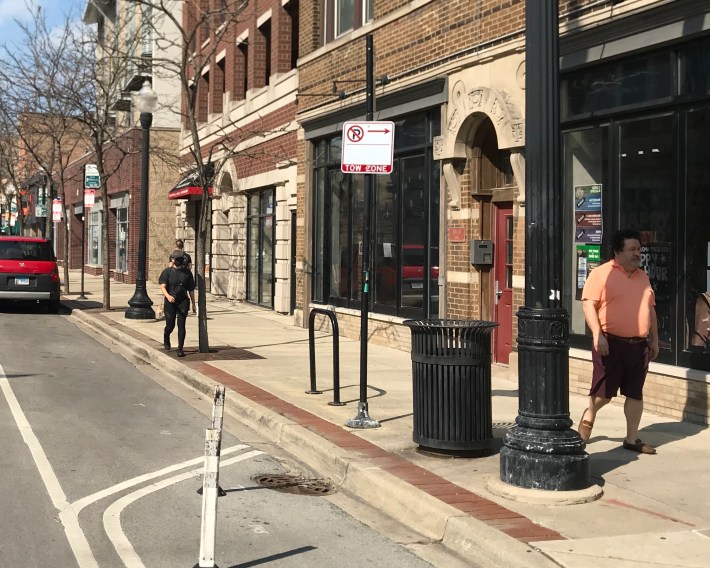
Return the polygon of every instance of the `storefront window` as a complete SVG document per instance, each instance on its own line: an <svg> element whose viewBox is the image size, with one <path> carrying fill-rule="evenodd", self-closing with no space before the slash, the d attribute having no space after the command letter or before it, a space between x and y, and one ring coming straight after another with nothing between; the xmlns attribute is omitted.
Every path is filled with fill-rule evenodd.
<svg viewBox="0 0 710 568"><path fill-rule="evenodd" d="M571 333L585 334L585 322L582 310L581 294L588 273L594 266L598 265L602 255L602 241L604 233L603 218L603 207L609 208L609 201L608 171L608 126L601 126L569 132L564 135L564 186L569 205L566 209L564 229L566 235L573 236L569 241L573 244L566 255L570 265L569 280L573 284L566 289L564 300L566 305L571 306ZM593 201L592 197L598 188L599 202Z"/></svg>
<svg viewBox="0 0 710 568"><path fill-rule="evenodd" d="M680 76L681 93L685 95L695 96L710 95L710 42L704 41L684 50L681 54Z"/></svg>
<svg viewBox="0 0 710 568"><path fill-rule="evenodd" d="M373 272L370 276L370 295L373 311L411 317L434 317L438 315L439 164L432 159L432 140L439 132L438 113L412 115L395 121L395 154L392 174L372 176L371 248ZM323 230L323 241L314 240L314 300L358 308L361 300L362 282L365 176L340 172L340 136L328 141L327 163L316 167L314 173L314 238ZM317 149L324 147L322 142L313 147ZM323 220L327 224L321 229Z"/></svg>
<svg viewBox="0 0 710 568"><path fill-rule="evenodd" d="M683 268L684 294L684 348L695 356L704 355L710 358L710 223L707 216L710 211L710 167L708 163L707 140L710 129L710 108L691 110L687 115L687 178L684 239L685 245L685 264Z"/></svg>
<svg viewBox="0 0 710 568"><path fill-rule="evenodd" d="M596 112L661 100L675 94L672 70L672 59L669 51L658 53L598 66L594 68L569 74L562 82L561 108L563 117L590 114Z"/></svg>
<svg viewBox="0 0 710 568"><path fill-rule="evenodd" d="M657 361L710 371L710 224L707 219L710 208L710 164L707 151L707 139L710 132L710 94L707 81L707 66L710 61L710 40L703 43L677 47L652 57L669 57L678 73L679 96L660 110L637 106L626 115L621 109L606 119L575 120L563 134L564 154L565 235L574 235L566 238L565 303L571 314L571 345L589 348L591 344L581 309L581 291L587 274L594 266L611 258L610 237L618 229L627 228L641 232L642 267L648 274L655 293L661 352ZM591 84L598 72L592 69L586 83ZM613 64L619 68L631 68L624 61ZM654 104L653 98L648 98L649 107ZM582 72L573 74L580 79Z"/></svg>
<svg viewBox="0 0 710 568"><path fill-rule="evenodd" d="M97 266L102 264L102 242L101 219L102 218L101 211L93 211L89 213L88 219L87 260L89 265L95 265Z"/></svg>
<svg viewBox="0 0 710 568"><path fill-rule="evenodd" d="M128 261L127 257L128 247L128 208L117 208L116 213L116 272L128 272Z"/></svg>
<svg viewBox="0 0 710 568"><path fill-rule="evenodd" d="M642 267L648 274L654 289L659 332L660 349L672 349L674 341L675 280L671 276L676 257L675 227L678 180L676 165L677 155L675 116L667 115L624 122L619 125L619 227L641 231L642 257Z"/></svg>

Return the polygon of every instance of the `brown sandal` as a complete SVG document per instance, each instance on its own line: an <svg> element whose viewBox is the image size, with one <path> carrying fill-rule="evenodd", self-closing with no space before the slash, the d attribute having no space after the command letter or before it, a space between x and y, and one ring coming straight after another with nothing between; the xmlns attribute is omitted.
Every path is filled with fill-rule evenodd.
<svg viewBox="0 0 710 568"><path fill-rule="evenodd" d="M580 436L583 441L588 441L591 436L592 431L594 423L595 422L586 420L584 418L588 409L584 411L578 427L578 432Z"/></svg>
<svg viewBox="0 0 710 568"><path fill-rule="evenodd" d="M635 443L630 443L624 440L623 444L623 448L629 450L644 454L648 454L651 455L656 454L656 450L651 446L643 442L639 439L636 439Z"/></svg>

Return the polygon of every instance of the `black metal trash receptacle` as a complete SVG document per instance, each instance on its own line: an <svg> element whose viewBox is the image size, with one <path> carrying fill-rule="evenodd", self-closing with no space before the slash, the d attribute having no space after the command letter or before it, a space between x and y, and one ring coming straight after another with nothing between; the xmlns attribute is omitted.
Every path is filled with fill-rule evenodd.
<svg viewBox="0 0 710 568"><path fill-rule="evenodd" d="M491 333L498 323L476 320L471 321L445 320L407 320L403 323L411 329L412 337L413 413L413 440L423 450L458 455L473 455L489 453L493 447L491 375Z"/></svg>

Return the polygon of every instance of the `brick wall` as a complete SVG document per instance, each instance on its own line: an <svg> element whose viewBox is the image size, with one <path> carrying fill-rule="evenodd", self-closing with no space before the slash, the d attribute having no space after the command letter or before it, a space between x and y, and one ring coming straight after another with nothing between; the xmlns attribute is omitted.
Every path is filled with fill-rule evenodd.
<svg viewBox="0 0 710 568"><path fill-rule="evenodd" d="M166 263L166 259L172 249L175 228L173 205L167 200L167 193L174 185L178 176L175 165L160 158L175 152L178 145L179 133L175 130L154 128L151 132L151 161L149 167L149 211L146 271L148 279L155 280ZM113 270L116 264L116 221L115 212L108 210L109 243L109 265L112 271L112 277L119 281L134 282L136 277L140 218L141 154L142 128L135 128L126 132L115 144L106 150L104 162L107 175L107 188L109 197L129 193L129 218L128 273L117 273ZM95 159L91 154L72 164L68 169L69 181L64 184L71 216L70 268L81 268L81 248L82 232L84 228L80 215L74 215L75 207L83 205L83 167L85 163L93 163ZM87 268L88 272L98 274L102 273L102 268ZM96 203L101 201L101 193L97 190Z"/></svg>

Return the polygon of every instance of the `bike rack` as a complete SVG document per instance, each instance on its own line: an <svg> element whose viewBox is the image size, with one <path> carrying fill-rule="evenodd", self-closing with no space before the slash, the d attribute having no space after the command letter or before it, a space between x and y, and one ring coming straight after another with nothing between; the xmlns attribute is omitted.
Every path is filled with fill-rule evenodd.
<svg viewBox="0 0 710 568"><path fill-rule="evenodd" d="M337 320L335 314L330 310L319 308L312 308L309 317L309 347L310 369L310 390L305 392L308 394L322 394L322 391L317 390L316 381L315 340L314 323L316 314L324 315L328 317L331 323L333 335L333 401L327 404L334 406L341 406L347 404L340 401L339 359L339 330Z"/></svg>

